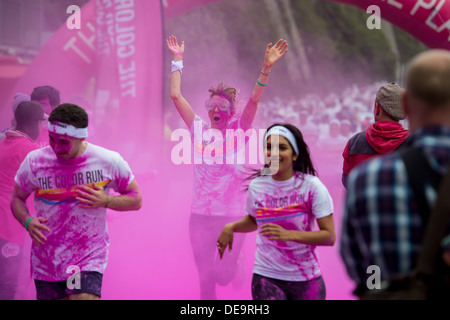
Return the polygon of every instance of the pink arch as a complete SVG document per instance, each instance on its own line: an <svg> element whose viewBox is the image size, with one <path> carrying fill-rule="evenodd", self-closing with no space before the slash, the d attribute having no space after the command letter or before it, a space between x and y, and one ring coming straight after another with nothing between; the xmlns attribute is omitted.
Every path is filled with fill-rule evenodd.
<svg viewBox="0 0 450 320"><path fill-rule="evenodd" d="M329 0L355 6L365 11L371 6L375 5L379 7L381 17L409 33L430 48L438 48L450 50L450 2L445 0ZM169 18L190 10L195 7L222 0L192 0L188 1L182 0L165 0L165 16Z"/></svg>

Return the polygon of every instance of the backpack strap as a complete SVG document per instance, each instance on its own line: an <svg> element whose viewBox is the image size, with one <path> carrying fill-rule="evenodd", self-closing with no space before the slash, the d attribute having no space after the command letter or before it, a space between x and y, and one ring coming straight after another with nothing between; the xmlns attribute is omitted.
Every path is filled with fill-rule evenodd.
<svg viewBox="0 0 450 320"><path fill-rule="evenodd" d="M431 207L425 195L425 185L427 181L436 191L438 188L442 177L439 173L432 169L421 149L409 147L399 150L400 155L406 167L409 183L412 189L421 214L424 222L427 222L431 209Z"/></svg>

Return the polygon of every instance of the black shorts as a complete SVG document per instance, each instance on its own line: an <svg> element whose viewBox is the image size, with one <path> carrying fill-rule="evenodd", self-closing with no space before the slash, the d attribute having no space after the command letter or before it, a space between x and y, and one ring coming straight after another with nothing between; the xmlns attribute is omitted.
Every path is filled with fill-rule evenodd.
<svg viewBox="0 0 450 320"><path fill-rule="evenodd" d="M74 294L87 293L96 295L101 298L102 279L103 275L101 273L92 271L80 271L80 289L75 288L73 289L68 288L67 281L50 282L48 281L35 280L36 291L37 295L37 300L59 300L65 298L70 295Z"/></svg>

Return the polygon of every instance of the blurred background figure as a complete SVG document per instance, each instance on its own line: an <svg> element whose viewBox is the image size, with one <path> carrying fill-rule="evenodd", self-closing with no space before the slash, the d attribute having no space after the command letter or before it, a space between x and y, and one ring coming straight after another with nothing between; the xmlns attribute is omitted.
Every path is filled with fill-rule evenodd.
<svg viewBox="0 0 450 320"><path fill-rule="evenodd" d="M23 265L27 260L24 254L27 234L23 227L17 222L11 212L10 205L10 201L14 186L14 177L23 160L29 152L38 148L34 142L39 136L44 118L44 111L40 104L33 102L24 101L19 104L15 112L15 127L5 132L5 139L0 142L0 251L0 300L12 300L16 298L19 283L23 283L20 278L29 278L29 273L21 271L25 269Z"/></svg>
<svg viewBox="0 0 450 320"><path fill-rule="evenodd" d="M23 93L16 93L14 97L13 103L12 106L12 111L13 117L11 121L11 127L9 128L5 128L0 134L0 141L4 139L6 137L5 136L4 132L9 129L12 128L14 128L16 124L15 117L15 112L19 104L24 101L30 101L30 97L27 95Z"/></svg>

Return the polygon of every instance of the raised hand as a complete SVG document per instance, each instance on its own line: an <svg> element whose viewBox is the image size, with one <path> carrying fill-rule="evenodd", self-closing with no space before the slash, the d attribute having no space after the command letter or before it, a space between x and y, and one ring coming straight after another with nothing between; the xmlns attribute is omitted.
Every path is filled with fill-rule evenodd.
<svg viewBox="0 0 450 320"><path fill-rule="evenodd" d="M288 51L287 46L288 48L288 44L286 40L280 39L276 44L272 46L272 43L269 43L267 47L264 60L264 64L268 66L273 66L273 64L283 57L287 52Z"/></svg>
<svg viewBox="0 0 450 320"><path fill-rule="evenodd" d="M167 39L167 45L169 50L175 58L177 56L182 57L184 53L184 41L181 42L181 45L179 45L176 37L172 35Z"/></svg>

